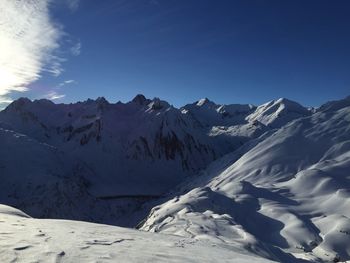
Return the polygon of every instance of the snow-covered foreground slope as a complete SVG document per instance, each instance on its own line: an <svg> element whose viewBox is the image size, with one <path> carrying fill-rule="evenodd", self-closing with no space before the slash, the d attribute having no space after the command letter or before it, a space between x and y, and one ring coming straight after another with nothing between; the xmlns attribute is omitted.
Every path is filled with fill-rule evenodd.
<svg viewBox="0 0 350 263"><path fill-rule="evenodd" d="M311 116L295 120L275 131L271 131L260 138L251 141L235 152L213 163L201 176L183 184L171 200L154 208L148 218L141 226L143 230L163 233L174 234L199 240L209 240L214 243L225 244L244 248L258 255L283 262L295 262L299 260L322 261L343 261L350 260L350 98L341 101L329 103L319 109Z"/></svg>
<svg viewBox="0 0 350 263"><path fill-rule="evenodd" d="M34 219L11 207L0 205L0 262L75 262L192 262L233 262L248 263L253 262L266 263L271 261L249 255L242 251L221 245L214 245L205 241L196 241L192 239L160 234L150 233L118 227L81 222L77 221Z"/></svg>

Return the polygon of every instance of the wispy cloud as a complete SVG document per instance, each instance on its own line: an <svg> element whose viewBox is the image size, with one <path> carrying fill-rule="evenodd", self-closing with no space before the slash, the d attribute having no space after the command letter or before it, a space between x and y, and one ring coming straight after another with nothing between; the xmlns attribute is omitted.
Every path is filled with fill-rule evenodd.
<svg viewBox="0 0 350 263"><path fill-rule="evenodd" d="M50 90L48 93L44 94L43 98L45 98L51 100L56 100L64 98L66 95L61 92L62 88L65 86L77 83L75 80L71 79L69 80L67 80L63 81L57 85L54 89Z"/></svg>
<svg viewBox="0 0 350 263"><path fill-rule="evenodd" d="M67 95L63 94L59 94L57 91L51 91L47 93L44 97L47 99L52 100L56 100L64 98Z"/></svg>
<svg viewBox="0 0 350 263"><path fill-rule="evenodd" d="M79 6L80 2L80 0L66 0L68 6L71 11L73 12L77 10Z"/></svg>
<svg viewBox="0 0 350 263"><path fill-rule="evenodd" d="M60 62L53 54L54 50L59 47L58 42L62 32L50 19L48 9L49 2L40 0L26 1L0 0L0 92L0 96L3 97L14 91L27 91L26 85L40 78L41 72L45 70L53 73L59 75L61 71Z"/></svg>
<svg viewBox="0 0 350 263"><path fill-rule="evenodd" d="M74 80L66 80L62 82L57 85L58 88L62 87L67 85L76 83L76 81Z"/></svg>
<svg viewBox="0 0 350 263"><path fill-rule="evenodd" d="M77 43L70 48L70 50L72 54L72 55L76 56L80 55L81 51L81 49L82 45L80 41L77 42Z"/></svg>
<svg viewBox="0 0 350 263"><path fill-rule="evenodd" d="M61 74L63 70L62 63L64 59L55 55L56 51L60 48L60 40L65 34L61 26L51 20L49 11L51 0L24 0L20 1L10 0L0 0L0 103L11 102L10 95L14 91L23 92L28 90L28 85L40 78L43 72L51 73L54 77ZM72 10L78 8L79 1L68 1L69 6ZM81 44L75 48L75 54L80 53ZM61 95L53 94L53 99Z"/></svg>

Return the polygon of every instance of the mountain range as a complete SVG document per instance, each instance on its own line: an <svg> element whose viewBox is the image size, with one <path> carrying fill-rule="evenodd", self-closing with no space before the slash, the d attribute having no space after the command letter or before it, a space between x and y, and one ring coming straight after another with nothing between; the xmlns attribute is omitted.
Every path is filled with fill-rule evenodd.
<svg viewBox="0 0 350 263"><path fill-rule="evenodd" d="M0 219L24 221L23 228L31 229L42 223L53 228L51 235L59 241L59 228L68 230L68 226L58 221L34 221L29 217L77 220L127 227L137 227L139 231L103 225L104 230L133 239L151 240L159 238L158 242L168 243L177 251L176 243L186 250L177 258L173 255L174 261L212 262L215 257L210 258L206 253L198 256L199 251L211 251L226 261L236 253L240 262L276 261L281 262L336 262L350 260L350 97L337 101L328 102L317 108L307 108L296 102L283 98L271 101L259 106L248 104L219 105L206 98L178 108L158 98L150 99L138 94L132 101L112 103L103 98L68 104L55 104L48 100L31 100L24 98L17 99L0 112L0 177L1 181L0 202L4 205L0 212ZM86 229L102 229L102 225L82 223L76 222L77 233L86 239ZM14 228L9 242L16 243L21 230ZM54 256L60 259L70 255L57 252ZM92 248L102 244L89 244L90 253L96 253ZM27 243L34 243L34 237L26 237ZM12 256L2 250L1 255ZM143 246L139 240L134 246ZM119 257L110 256L111 262ZM112 244L120 243L113 238ZM134 261L143 262L135 256ZM161 257L151 259L162 261ZM77 249L72 254L78 255Z"/></svg>

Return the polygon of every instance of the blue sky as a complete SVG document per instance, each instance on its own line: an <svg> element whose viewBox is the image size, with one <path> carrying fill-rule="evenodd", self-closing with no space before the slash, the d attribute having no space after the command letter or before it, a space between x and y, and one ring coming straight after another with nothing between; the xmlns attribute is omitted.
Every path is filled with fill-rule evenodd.
<svg viewBox="0 0 350 263"><path fill-rule="evenodd" d="M178 106L206 97L218 103L247 103L260 104L279 97L287 97L308 106L317 106L326 101L350 95L350 1L296 0L285 1L269 0L200 0L106 0L102 1L88 0L59 0L47 4L47 25L52 27L56 33L51 41L51 49L45 48L41 57L42 65L38 70L36 78L26 83L25 89L9 89L8 93L1 95L9 100L19 96L28 96L32 98L46 97L61 102L71 102L104 96L111 102L131 100L138 92L152 98L156 96Z"/></svg>

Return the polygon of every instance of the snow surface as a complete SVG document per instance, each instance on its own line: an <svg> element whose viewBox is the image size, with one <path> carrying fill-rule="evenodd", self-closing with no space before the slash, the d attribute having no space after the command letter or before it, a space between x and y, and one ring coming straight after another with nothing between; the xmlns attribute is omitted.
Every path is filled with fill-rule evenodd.
<svg viewBox="0 0 350 263"><path fill-rule="evenodd" d="M215 162L199 177L193 178L192 182L183 184L172 196L169 201L153 208L151 213L142 225L141 230L179 235L197 240L209 240L216 243L232 244L236 247L243 247L255 254L282 262L315 261L350 261L350 106L343 101L334 103L345 107L333 107L327 106L325 111L319 110L311 116L298 119L243 146L237 151Z"/></svg>
<svg viewBox="0 0 350 263"><path fill-rule="evenodd" d="M297 118L298 118L310 115L310 111L299 104L293 101L283 98L279 98L281 99L271 101L264 104L258 107L255 112L254 112L245 118L250 121L258 121L262 123L267 126L272 126L270 127L278 128Z"/></svg>
<svg viewBox="0 0 350 263"><path fill-rule="evenodd" d="M0 206L0 263L13 260L31 262L35 259L43 262L116 261L232 262L232 257L239 262L263 262L267 259L282 262L334 262L350 260L350 99L329 102L316 109L308 109L295 102L285 99L274 100L258 107L251 105L218 105L206 98L178 109L157 98L150 100L139 94L131 102L111 104L103 98L70 104L55 104L47 100L31 101L22 97L0 112L0 203L19 208L24 212L5 206ZM72 221L33 219L27 215L36 217L70 219L107 223L122 226L136 226L143 231Z"/></svg>
<svg viewBox="0 0 350 263"><path fill-rule="evenodd" d="M25 135L8 130L0 128L0 176L1 180L0 191L0 202L19 207L31 215L43 217L77 219L98 222L103 222L122 225L135 224L141 219L134 215L134 220L127 219L121 220L116 220L120 215L127 216L128 212L138 208L140 200L130 200L126 198L119 200L109 200L103 201L91 195L88 191L87 183L85 177L91 172L80 163L76 163L69 158L55 147L37 141ZM129 210L122 209L126 206L129 207Z"/></svg>
<svg viewBox="0 0 350 263"><path fill-rule="evenodd" d="M6 206L0 205L0 262L7 262L113 262L235 262L248 263L252 262L267 263L271 261L249 255L244 251L219 245L214 245L208 242L195 241L194 239L145 232L112 226L95 224L77 221L36 219L31 218L19 210Z"/></svg>
<svg viewBox="0 0 350 263"><path fill-rule="evenodd" d="M116 224L126 226L134 226L148 211L140 212L140 205L149 200L161 196L188 177L207 167L209 163L238 148L243 144L265 132L268 128L257 122L249 122L244 119L257 107L250 105L217 105L204 99L194 107L204 108L213 107L214 114L210 120L211 126L199 124L197 115L202 110L189 109L185 112L181 109L177 109L157 98L152 100L138 94L130 103L110 103L103 98L70 104L55 104L47 99L32 101L26 98L16 100L0 113L0 140L3 146L0 150L0 179L6 182L1 190L1 202L18 207L36 217L66 218ZM125 220L125 214L136 214L132 220ZM85 200L84 205L80 206L80 200ZM111 210L111 215L105 212ZM20 159L21 165L17 165Z"/></svg>

